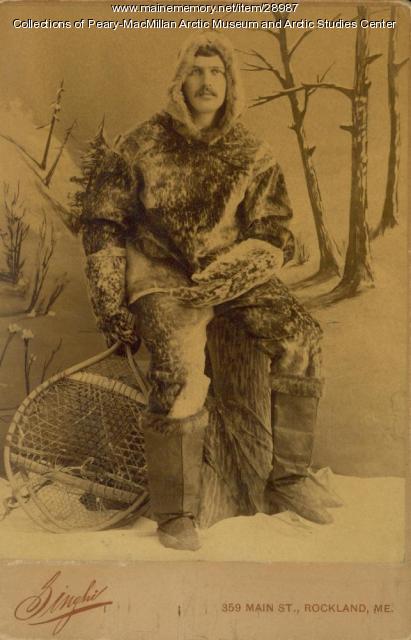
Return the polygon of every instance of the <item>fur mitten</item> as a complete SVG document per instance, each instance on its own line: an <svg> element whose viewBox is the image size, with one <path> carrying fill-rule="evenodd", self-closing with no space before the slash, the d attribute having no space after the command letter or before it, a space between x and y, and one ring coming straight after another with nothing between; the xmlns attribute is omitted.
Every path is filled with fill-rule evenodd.
<svg viewBox="0 0 411 640"><path fill-rule="evenodd" d="M135 321L132 313L128 310L125 300L125 279L126 261L125 250L117 247L108 248L87 256L86 275L88 280L90 296L94 312L98 320L98 326L104 333L109 345L119 340L124 343L133 344L137 342L134 325Z"/></svg>

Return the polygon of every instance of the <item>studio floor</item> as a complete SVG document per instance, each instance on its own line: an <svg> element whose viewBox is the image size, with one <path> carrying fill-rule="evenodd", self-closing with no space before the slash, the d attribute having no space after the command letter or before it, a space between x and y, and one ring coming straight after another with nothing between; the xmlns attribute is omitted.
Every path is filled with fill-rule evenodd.
<svg viewBox="0 0 411 640"><path fill-rule="evenodd" d="M0 522L0 559L5 560L105 561L121 563L139 561L189 561L312 562L402 562L404 557L405 511L405 479L393 477L363 478L332 475L332 487L344 501L344 506L333 510L334 523L330 525L315 525L288 512L272 516L260 514L250 517L229 518L201 531L202 548L195 552L182 552L163 548L156 538L156 525L152 520L142 517L130 526L106 531L53 534L40 529L21 508L15 509ZM11 493L6 480L0 480L0 503Z"/></svg>

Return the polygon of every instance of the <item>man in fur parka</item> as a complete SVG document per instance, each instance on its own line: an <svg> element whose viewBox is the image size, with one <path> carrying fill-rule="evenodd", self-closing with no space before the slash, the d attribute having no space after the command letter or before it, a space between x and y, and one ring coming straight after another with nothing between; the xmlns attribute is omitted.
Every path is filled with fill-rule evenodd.
<svg viewBox="0 0 411 640"><path fill-rule="evenodd" d="M272 359L271 373L272 401L275 406L273 467L266 487L273 513L289 509L316 523L331 522L326 502L309 471L318 401L321 394L320 363L320 327L276 276L284 263L293 258L293 237L288 227L292 214L283 175L269 147L245 129L240 120L242 108L241 84L230 44L218 34L209 32L188 41L181 52L166 108L121 139L116 148L105 155L85 193L82 217L83 237L92 303L101 328L110 339L130 344L141 338L150 353L150 397L143 422L151 503L162 545L178 549L196 549L200 546L195 521L198 509L204 434L208 419L205 403L209 384L205 369L206 326L215 315L222 314L241 326Z"/></svg>

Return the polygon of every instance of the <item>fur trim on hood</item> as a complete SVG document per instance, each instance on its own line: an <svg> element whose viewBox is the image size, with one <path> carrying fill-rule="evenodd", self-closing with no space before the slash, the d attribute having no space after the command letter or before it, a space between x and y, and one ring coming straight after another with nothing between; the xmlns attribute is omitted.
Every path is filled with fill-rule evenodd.
<svg viewBox="0 0 411 640"><path fill-rule="evenodd" d="M230 42L218 33L209 32L192 37L186 41L179 53L176 72L169 91L169 100L166 110L172 117L175 122L176 128L183 136L212 143L225 134L231 129L242 112L244 107L244 103L241 80L235 59L234 51ZM183 94L182 87L189 71L193 65L196 52L199 48L208 45L214 47L225 64L227 84L225 107L224 113L217 126L206 131L202 131L195 126Z"/></svg>

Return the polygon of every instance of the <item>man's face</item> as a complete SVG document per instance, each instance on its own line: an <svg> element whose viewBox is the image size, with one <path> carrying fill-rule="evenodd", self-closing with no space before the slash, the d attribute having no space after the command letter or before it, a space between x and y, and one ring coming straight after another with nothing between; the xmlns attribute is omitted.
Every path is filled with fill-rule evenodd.
<svg viewBox="0 0 411 640"><path fill-rule="evenodd" d="M224 104L227 86L225 68L224 63L218 54L210 57L199 55L195 57L193 66L189 72L183 84L183 92L188 105L194 114L198 114L215 113Z"/></svg>

